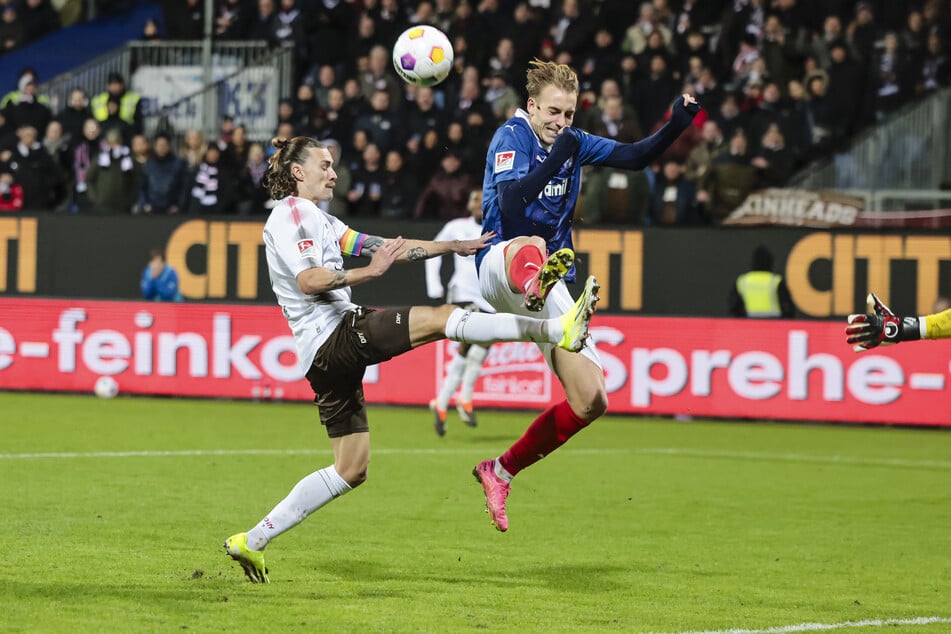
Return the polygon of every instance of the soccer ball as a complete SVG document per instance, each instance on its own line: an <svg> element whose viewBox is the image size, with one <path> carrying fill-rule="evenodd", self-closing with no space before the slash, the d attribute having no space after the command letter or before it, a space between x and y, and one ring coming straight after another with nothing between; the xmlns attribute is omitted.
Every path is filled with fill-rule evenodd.
<svg viewBox="0 0 951 634"><path fill-rule="evenodd" d="M397 74L409 83L421 86L433 86L443 81L449 74L453 66L453 49L447 36L437 28L426 25L419 25L407 29L398 37L392 51L393 64Z"/></svg>
<svg viewBox="0 0 951 634"><path fill-rule="evenodd" d="M99 398L108 399L115 397L119 391L119 387L117 382L112 376L100 376L95 383L94 392Z"/></svg>

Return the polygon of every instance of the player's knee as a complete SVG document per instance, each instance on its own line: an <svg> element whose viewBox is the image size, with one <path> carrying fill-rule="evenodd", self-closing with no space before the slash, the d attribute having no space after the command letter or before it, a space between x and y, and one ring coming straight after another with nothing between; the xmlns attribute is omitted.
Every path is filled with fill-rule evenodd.
<svg viewBox="0 0 951 634"><path fill-rule="evenodd" d="M351 488L355 488L366 482L368 475L368 464L339 465L335 467L339 475Z"/></svg>
<svg viewBox="0 0 951 634"><path fill-rule="evenodd" d="M608 403L606 392L604 389L597 389L588 392L575 399L570 405L577 416L587 424L594 421L605 413L607 409Z"/></svg>

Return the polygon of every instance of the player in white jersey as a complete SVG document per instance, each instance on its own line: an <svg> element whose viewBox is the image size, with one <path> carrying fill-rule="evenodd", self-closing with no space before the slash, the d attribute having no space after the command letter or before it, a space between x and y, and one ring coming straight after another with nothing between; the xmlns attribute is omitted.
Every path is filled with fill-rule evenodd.
<svg viewBox="0 0 951 634"><path fill-rule="evenodd" d="M277 138L271 142L276 148L262 182L272 198L278 201L265 224L264 241L272 288L293 333L301 365L314 392L321 423L326 426L334 456L334 464L305 476L273 510L248 532L237 533L224 541L227 554L240 563L251 582L268 582L263 550L271 540L301 522L311 513L366 481L370 450L369 429L362 385L365 368L424 344L447 338L463 343L488 345L496 341L533 341L577 352L584 347L597 295L584 296L560 318L540 319L504 314L472 313L450 304L437 307L415 306L372 311L352 303L350 287L381 277L394 262L421 260L449 253L471 255L486 244L490 234L470 240L443 242L383 238L360 233L317 207L318 202L332 199L336 179L332 156L323 145L311 137ZM343 267L343 255L371 257L367 266L347 269Z"/></svg>
<svg viewBox="0 0 951 634"><path fill-rule="evenodd" d="M456 400L456 408L463 423L474 428L477 422L473 404L473 390L488 352L486 346L461 344L449 365L445 379L436 397L429 404L434 416L434 429L439 436L444 436L448 404L458 388L459 394ZM448 290L444 289L440 272L442 258L433 258L425 261L427 294L432 299L441 299L445 296L446 301L468 309L494 313L495 309L482 297L474 257L455 254L453 258L453 273L448 283ZM479 238L482 234L482 190L473 190L470 194L467 205L470 216L449 220L434 238L435 241L470 240Z"/></svg>

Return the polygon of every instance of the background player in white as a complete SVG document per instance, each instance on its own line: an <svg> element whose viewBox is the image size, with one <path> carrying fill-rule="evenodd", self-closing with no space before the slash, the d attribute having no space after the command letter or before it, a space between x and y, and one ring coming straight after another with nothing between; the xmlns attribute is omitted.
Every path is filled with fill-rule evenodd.
<svg viewBox="0 0 951 634"><path fill-rule="evenodd" d="M332 199L336 179L332 156L323 145L311 137L277 138L271 142L276 148L262 182L276 203L264 227L264 242L272 288L293 333L301 367L313 389L322 425L326 426L334 456L333 464L303 477L274 509L249 531L236 534L224 541L227 554L240 563L251 582L268 582L263 550L271 540L304 520L309 514L366 481L370 452L369 429L362 385L365 368L421 345L447 337L458 342L488 344L496 341L515 340L551 343L576 352L584 346L594 305L579 302L564 316L542 320L506 314L471 313L453 305L434 307L417 306L380 310L368 310L351 302L351 286L379 278L394 262L420 260L452 252L468 255L485 244L486 235L470 241L440 242L385 238L359 233L317 207L316 202ZM372 257L365 267L344 269L342 254ZM234 496L241 497L240 481Z"/></svg>
<svg viewBox="0 0 951 634"><path fill-rule="evenodd" d="M473 390L488 352L486 346L459 344L456 354L448 365L446 377L436 397L430 403L430 408L434 415L434 429L438 435L444 436L448 403L459 388L459 394L456 400L456 408L462 421L470 427L475 427L477 423L473 402ZM427 294L432 300L445 298L446 302L471 310L494 313L495 309L481 296L474 256L455 254L453 258L453 273L445 290L441 275L442 258L432 258L425 261ZM474 240L482 236L482 190L472 190L467 201L468 217L454 219L447 222L434 238L435 241Z"/></svg>
<svg viewBox="0 0 951 634"><path fill-rule="evenodd" d="M685 94L674 102L669 121L653 135L635 143L623 143L583 132L572 125L577 106L579 86L577 73L567 65L533 60L527 72L527 105L496 130L488 150L483 188L483 231L492 234L490 245L476 255L482 294L498 311L549 316L562 312L573 304L564 281L575 281L572 239L573 216L581 185L581 167L590 164L638 171L648 166L689 126L699 107L693 98ZM588 346L578 355L565 355L548 345L539 345L564 388L567 398L542 412L515 443L498 458L481 461L472 472L484 489L487 509L498 531L507 531L506 501L513 476L557 449L607 410L607 400L603 372L594 344ZM590 277L580 297L597 293L596 283Z"/></svg>

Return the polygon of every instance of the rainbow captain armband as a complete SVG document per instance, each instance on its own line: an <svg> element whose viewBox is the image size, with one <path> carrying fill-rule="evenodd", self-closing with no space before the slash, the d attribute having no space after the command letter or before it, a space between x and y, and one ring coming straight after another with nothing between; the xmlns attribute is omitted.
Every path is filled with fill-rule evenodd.
<svg viewBox="0 0 951 634"><path fill-rule="evenodd" d="M358 232L348 228L339 240L342 254L354 257L361 255L363 245L368 235L363 233Z"/></svg>

